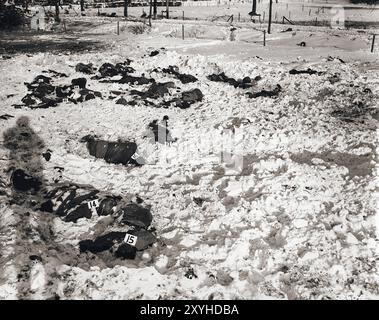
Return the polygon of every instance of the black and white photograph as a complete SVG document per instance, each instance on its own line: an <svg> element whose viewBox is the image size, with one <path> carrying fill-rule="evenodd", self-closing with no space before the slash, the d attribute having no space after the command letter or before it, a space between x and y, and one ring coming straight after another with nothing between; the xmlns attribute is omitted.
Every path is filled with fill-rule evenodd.
<svg viewBox="0 0 379 320"><path fill-rule="evenodd" d="M150 315L149 319L169 319L180 313L215 315L239 315L238 306L229 301L291 300L379 300L379 208L378 204L379 98L379 0L0 0L0 300L99 300L146 301L137 314ZM146 302L189 301L186 309L157 308ZM196 300L221 303L211 308L192 305Z"/></svg>

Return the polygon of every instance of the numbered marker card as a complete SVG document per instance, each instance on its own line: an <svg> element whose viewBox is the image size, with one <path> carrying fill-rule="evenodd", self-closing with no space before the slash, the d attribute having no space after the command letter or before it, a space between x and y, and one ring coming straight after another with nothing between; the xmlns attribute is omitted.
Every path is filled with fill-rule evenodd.
<svg viewBox="0 0 379 320"><path fill-rule="evenodd" d="M138 237L127 233L125 236L124 241L126 243L132 246L135 246L137 242Z"/></svg>
<svg viewBox="0 0 379 320"><path fill-rule="evenodd" d="M139 156L140 155L136 152L130 157L134 160L136 160Z"/></svg>
<svg viewBox="0 0 379 320"><path fill-rule="evenodd" d="M92 212L93 213L97 213L96 207L97 208L99 207L99 203L98 199L96 199L91 201L90 201L87 203L88 207Z"/></svg>

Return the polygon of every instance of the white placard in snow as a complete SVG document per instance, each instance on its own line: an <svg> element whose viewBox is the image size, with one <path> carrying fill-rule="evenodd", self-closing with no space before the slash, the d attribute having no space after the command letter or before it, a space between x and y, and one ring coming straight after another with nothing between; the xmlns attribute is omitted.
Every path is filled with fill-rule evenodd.
<svg viewBox="0 0 379 320"><path fill-rule="evenodd" d="M99 208L99 203L98 199L94 199L96 200L89 201L88 204L87 202L88 208L92 210L97 208L98 206Z"/></svg>
<svg viewBox="0 0 379 320"><path fill-rule="evenodd" d="M132 246L135 246L137 242L138 237L127 233L125 236L124 241L126 243Z"/></svg>
<svg viewBox="0 0 379 320"><path fill-rule="evenodd" d="M136 160L139 156L137 152L136 152L130 157L134 160Z"/></svg>

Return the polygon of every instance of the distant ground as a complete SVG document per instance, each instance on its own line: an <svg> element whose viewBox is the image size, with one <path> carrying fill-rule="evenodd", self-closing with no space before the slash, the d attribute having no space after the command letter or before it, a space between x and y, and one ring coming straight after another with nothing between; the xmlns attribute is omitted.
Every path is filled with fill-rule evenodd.
<svg viewBox="0 0 379 320"><path fill-rule="evenodd" d="M361 4L350 4L346 1L315 1L311 2L305 1L288 1L284 0L273 4L273 22L282 22L283 16L295 22L313 22L317 19L318 24L330 23L331 18L339 13L331 10L332 9L344 8L344 15L347 22L360 22L358 23L373 22L378 23L379 19L379 7L372 6ZM238 3L230 5L226 1L221 1L219 5L217 1L200 1L200 3L192 2L188 7L186 3L179 7L174 7L170 9L171 15L176 18L181 19L184 11L184 18L199 19L208 19L206 20L220 19L220 17L234 15L234 22L238 21L238 16L241 21L250 21L251 17L247 14L252 10L252 4L247 2L243 3ZM257 12L261 15L260 20L267 23L269 5L268 0L258 2L257 7ZM141 15L143 11L149 13L148 7L131 7L129 10L130 14L137 17ZM115 12L122 17L123 14L123 8L102 8L99 12ZM158 7L158 14L162 14L166 7ZM255 20L259 21L258 16Z"/></svg>

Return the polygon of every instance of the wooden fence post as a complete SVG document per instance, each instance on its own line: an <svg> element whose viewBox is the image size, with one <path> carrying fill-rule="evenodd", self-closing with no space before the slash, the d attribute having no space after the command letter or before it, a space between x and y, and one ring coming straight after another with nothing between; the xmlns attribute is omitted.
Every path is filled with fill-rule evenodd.
<svg viewBox="0 0 379 320"><path fill-rule="evenodd" d="M184 40L184 24L182 24L182 40Z"/></svg>
<svg viewBox="0 0 379 320"><path fill-rule="evenodd" d="M266 46L266 30L263 30L263 46Z"/></svg>
<svg viewBox="0 0 379 320"><path fill-rule="evenodd" d="M119 21L117 21L117 35L119 35L120 34Z"/></svg>
<svg viewBox="0 0 379 320"><path fill-rule="evenodd" d="M376 34L373 34L372 42L371 49L371 53L375 52L374 51L375 42Z"/></svg>
<svg viewBox="0 0 379 320"><path fill-rule="evenodd" d="M151 21L152 13L152 9L153 3L152 5L152 0L150 0L149 3L149 17L148 15L149 19L149 27L150 27L152 26Z"/></svg>

